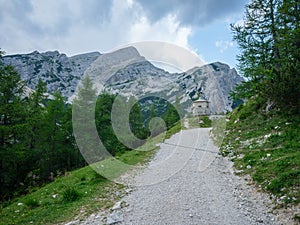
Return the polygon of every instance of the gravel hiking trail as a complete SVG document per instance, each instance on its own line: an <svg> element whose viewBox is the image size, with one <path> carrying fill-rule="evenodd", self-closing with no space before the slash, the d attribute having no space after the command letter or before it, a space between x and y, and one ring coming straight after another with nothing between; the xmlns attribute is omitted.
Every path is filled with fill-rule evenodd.
<svg viewBox="0 0 300 225"><path fill-rule="evenodd" d="M267 211L271 210L262 199L260 194L247 184L244 179L234 175L231 162L218 154L218 149L213 143L210 137L210 129L206 128L200 128L196 129L183 130L161 144L157 153L151 162L141 171L136 175L132 175L134 182L131 192L122 199L107 218L107 224L146 225L198 225L245 224L280 224L275 216ZM113 218L117 218L116 222Z"/></svg>

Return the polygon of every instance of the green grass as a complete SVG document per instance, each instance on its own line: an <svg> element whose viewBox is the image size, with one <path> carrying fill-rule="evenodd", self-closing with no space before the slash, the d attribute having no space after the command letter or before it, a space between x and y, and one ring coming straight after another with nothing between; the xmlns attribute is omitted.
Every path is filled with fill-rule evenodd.
<svg viewBox="0 0 300 225"><path fill-rule="evenodd" d="M24 196L19 197L7 202L3 202L0 206L0 225L21 224L56 224L78 219L83 219L93 213L110 208L124 193L125 185L117 184L105 178L91 168L96 168L102 165L107 168L109 176L116 178L132 168L127 165L132 165L143 164L149 161L155 154L157 148L157 143L161 142L165 139L181 130L181 123L179 122L167 132L148 140L147 143L136 150L128 151L115 157L118 160L126 164L127 166L112 163L112 157L94 164L68 173L63 176L59 177L53 182L46 185Z"/></svg>
<svg viewBox="0 0 300 225"><path fill-rule="evenodd" d="M221 149L222 154L230 157L236 167L243 174L250 174L255 182L264 190L270 193L278 207L282 206L287 207L290 205L299 205L300 201L300 119L299 115L285 114L282 112L274 110L267 113L263 110L265 107L263 103L257 99L251 99L248 103L239 107L228 116L230 120L227 125L226 136Z"/></svg>
<svg viewBox="0 0 300 225"><path fill-rule="evenodd" d="M169 139L172 135L177 133L181 131L184 128L183 121L177 121L179 122L175 123L173 127L168 130L167 131L164 137L163 135L163 138L162 140L162 136L157 138L161 141L163 141L164 138L165 139ZM154 139L154 142L155 140L157 144L158 143L157 140Z"/></svg>
<svg viewBox="0 0 300 225"><path fill-rule="evenodd" d="M219 116L212 119L211 125L212 123L212 129L214 144L219 147L221 147L222 144L224 139L226 128L226 117L223 116Z"/></svg>
<svg viewBox="0 0 300 225"><path fill-rule="evenodd" d="M189 117L188 119L189 123L189 127L192 128L208 128L212 126L212 122L209 118L208 116L197 116L195 117Z"/></svg>
<svg viewBox="0 0 300 225"><path fill-rule="evenodd" d="M100 176L93 170L89 166L81 169L71 172L62 177L58 178L53 182L25 196L17 198L10 202L3 203L1 206L0 215L0 224L54 224L66 221L70 219L74 218L78 215L84 217L97 210L110 207L118 196L111 195L114 191L122 188L122 186L113 183Z"/></svg>

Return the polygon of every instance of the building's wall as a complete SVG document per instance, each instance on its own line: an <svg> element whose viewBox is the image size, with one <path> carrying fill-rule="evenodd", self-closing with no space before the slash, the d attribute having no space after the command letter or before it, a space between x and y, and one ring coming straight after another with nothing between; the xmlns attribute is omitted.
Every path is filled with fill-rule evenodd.
<svg viewBox="0 0 300 225"><path fill-rule="evenodd" d="M209 102L196 102L194 103L193 104L193 114L194 116L209 115L210 113Z"/></svg>

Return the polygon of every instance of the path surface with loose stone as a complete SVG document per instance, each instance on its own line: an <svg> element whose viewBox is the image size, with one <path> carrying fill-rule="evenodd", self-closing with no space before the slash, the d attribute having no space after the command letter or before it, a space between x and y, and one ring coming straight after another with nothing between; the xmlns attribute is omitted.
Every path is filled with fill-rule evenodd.
<svg viewBox="0 0 300 225"><path fill-rule="evenodd" d="M210 129L202 129L198 129L184 130L162 143L159 150L154 158L142 172L134 177L134 182L132 187L133 191L122 199L108 217L106 223L111 224L142 225L178 224L187 225L214 224L218 225L225 224L280 224L275 216L267 211L271 210L263 202L260 194L255 191L252 186L247 185L244 179L237 176L233 173L232 163L218 154L218 149L213 143L210 138Z"/></svg>
<svg viewBox="0 0 300 225"><path fill-rule="evenodd" d="M219 155L218 149L213 143L210 137L210 129L206 128L184 130L160 144L160 148L154 158L143 169L139 168L128 173L122 178L129 182L129 186L126 190L127 194L108 211L92 214L85 221L80 220L70 221L67 225L97 225L101 224L134 225L225 225L291 224L291 221L279 222L279 218L270 213L271 208L271 202L265 194L260 193L242 177L235 175L230 160Z"/></svg>

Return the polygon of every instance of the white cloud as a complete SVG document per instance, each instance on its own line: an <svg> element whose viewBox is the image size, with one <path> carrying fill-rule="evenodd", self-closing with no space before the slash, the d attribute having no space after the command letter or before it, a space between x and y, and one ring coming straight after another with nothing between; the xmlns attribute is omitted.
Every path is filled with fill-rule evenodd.
<svg viewBox="0 0 300 225"><path fill-rule="evenodd" d="M138 4L131 0L116 0L110 1L110 5L105 6L106 11L101 10L107 15L98 15L96 8L102 6L96 2L98 1L86 0L84 4L82 1L69 1L65 0L55 1L42 1L32 0L28 4L28 13L23 16L23 22L21 22L17 16L17 12L13 11L16 5L7 3L11 10L0 21L0 29L6 36L0 37L1 47L10 54L17 53L34 51L35 50L44 51L56 49L69 55L91 51L108 51L116 47L132 42L149 40L164 41L173 43L184 47L188 47L188 38L192 31L190 27L181 25L176 19L176 15L167 15L153 23L148 20L143 8Z"/></svg>
<svg viewBox="0 0 300 225"><path fill-rule="evenodd" d="M142 41L164 41L173 43L183 47L188 47L188 38L192 31L190 27L180 26L178 22L176 21L175 16L169 15L156 22L151 24L146 17L142 16L139 21L136 21L131 27L129 33L129 39L131 42Z"/></svg>
<svg viewBox="0 0 300 225"><path fill-rule="evenodd" d="M197 52L196 48L199 48L198 40L191 41L195 32L199 32L194 28L213 23L211 21L218 21L220 18L237 21L238 20L235 16L229 17L238 11L238 6L243 4L239 1L235 0L235 10L231 6L221 7L223 4L227 4L226 0L219 1L215 0L211 1L203 0L203 2L196 0L189 2L184 2L177 0L171 0L171 2L159 1L154 1L153 4L145 0L59 0L55 1L49 0L29 0L25 1L13 0L0 0L0 28L2 35L0 37L1 48L9 54L22 53L27 53L36 50L42 52L50 50L57 50L70 56L76 54L93 51L107 52L119 47L133 42L148 41L160 41L167 42L178 45L199 54L216 51L216 49L222 52L233 46L233 43L228 41L219 41L215 44L217 48L212 48L208 46L202 47L201 52ZM207 37L211 40L210 32ZM189 45L193 42L193 46Z"/></svg>
<svg viewBox="0 0 300 225"><path fill-rule="evenodd" d="M234 46L234 42L232 41L228 41L220 40L215 42L215 46L218 48L221 53L222 53L227 50L227 49L232 47Z"/></svg>

